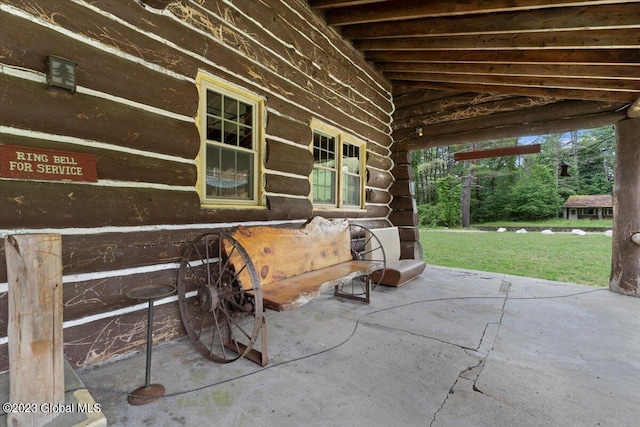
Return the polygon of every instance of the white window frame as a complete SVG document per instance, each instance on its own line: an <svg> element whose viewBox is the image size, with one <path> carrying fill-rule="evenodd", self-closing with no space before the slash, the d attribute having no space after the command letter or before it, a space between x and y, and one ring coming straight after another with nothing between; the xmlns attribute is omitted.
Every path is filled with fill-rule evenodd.
<svg viewBox="0 0 640 427"><path fill-rule="evenodd" d="M311 186L310 198L315 208L324 209L353 210L364 210L365 204L366 154L366 143L338 129L316 120L312 120L311 126L312 132L312 139L309 146L310 152L314 153L314 148L315 133L335 138L334 166L321 166L314 162L313 170L309 177ZM320 169L333 171L335 174L335 180L333 189L335 196L335 203L327 203L314 200L314 172ZM346 204L344 199L345 181L345 176L359 176L359 203L355 205ZM348 167L343 164L343 148L347 145L356 146L359 150L359 173L348 172L343 168Z"/></svg>
<svg viewBox="0 0 640 427"><path fill-rule="evenodd" d="M262 182L263 171L264 121L264 99L254 94L206 74L199 73L196 79L197 86L199 91L199 104L197 122L200 135L200 150L196 160L198 175L196 187L203 207L254 208L264 206ZM241 102L251 105L253 110L251 123L252 147L248 148L226 144L221 141L210 140L207 136L207 117L211 115L207 114L207 94L209 90ZM207 147L216 147L240 154L247 154L252 156L250 186L253 197L241 198L231 196L223 197L207 196Z"/></svg>

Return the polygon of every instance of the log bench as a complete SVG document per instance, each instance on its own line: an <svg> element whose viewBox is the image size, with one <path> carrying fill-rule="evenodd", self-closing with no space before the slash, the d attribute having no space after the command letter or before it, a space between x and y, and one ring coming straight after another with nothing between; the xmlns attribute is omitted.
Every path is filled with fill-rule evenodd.
<svg viewBox="0 0 640 427"><path fill-rule="evenodd" d="M287 228L268 226L237 227L226 233L206 233L189 243L181 264L178 280L178 298L182 320L189 336L201 353L211 360L224 363L245 357L263 366L267 364L266 323L263 314L264 308L280 311L292 310L319 296L323 292L334 287L334 295L369 303L371 290L377 283L369 275L375 271L384 271L385 265L384 250L376 236L363 227L340 220L327 220L317 216L302 228ZM261 340L261 351L252 348Z"/></svg>
<svg viewBox="0 0 640 427"><path fill-rule="evenodd" d="M372 280L384 285L398 287L403 285L421 274L427 266L423 260L415 259L400 259L401 251L398 227L389 227L387 228L370 229L369 231L377 237L385 251L385 258L386 262L384 271L377 271L371 274Z"/></svg>
<svg viewBox="0 0 640 427"><path fill-rule="evenodd" d="M265 307L279 312L294 309L317 297L326 290L333 288L335 295L369 302L371 284L369 280L364 280L351 289L351 281L364 277L384 266L380 262L354 259L352 252L350 227L347 221L328 221L320 217L316 217L302 228L279 228L267 226L247 227L238 227L230 234L246 251L258 273ZM230 259L234 266L239 265L240 257L237 251ZM244 270L239 276L241 283L248 282L248 271Z"/></svg>

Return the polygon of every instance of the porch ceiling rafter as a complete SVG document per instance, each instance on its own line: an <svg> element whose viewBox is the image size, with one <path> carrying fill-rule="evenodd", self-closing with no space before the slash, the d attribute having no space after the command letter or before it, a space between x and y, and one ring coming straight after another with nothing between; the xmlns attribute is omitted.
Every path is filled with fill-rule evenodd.
<svg viewBox="0 0 640 427"><path fill-rule="evenodd" d="M426 103L456 102L459 121L482 117L482 129L496 128L496 135L506 135L500 108L495 108L489 114L476 104L482 95L522 98L551 98L560 105L567 100L601 103L595 113L564 115L553 120L535 116L536 102L522 104L522 116L530 120L516 133L558 130L624 118L626 109L640 97L640 1L507 0L455 2L444 0L409 2L402 0L309 0L310 6L325 17L328 24L332 26L391 81L396 109L393 126L395 135L404 135L397 143L416 150L433 144L469 142L469 135L456 139L454 124L446 137L435 142L424 133L422 137L410 137ZM509 125L515 132L524 121L518 118ZM451 112L441 111L442 120L429 118L439 122L451 118ZM491 139L493 134L487 131L477 135ZM513 104L506 111L513 117ZM497 117L502 125L493 124Z"/></svg>

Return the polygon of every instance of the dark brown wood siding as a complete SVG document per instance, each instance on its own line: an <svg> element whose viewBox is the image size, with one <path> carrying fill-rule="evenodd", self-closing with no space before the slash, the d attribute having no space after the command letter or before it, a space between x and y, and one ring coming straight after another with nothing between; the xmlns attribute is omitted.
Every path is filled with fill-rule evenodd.
<svg viewBox="0 0 640 427"><path fill-rule="evenodd" d="M149 2L147 6L133 0L115 2L8 0L0 4L0 43L3 47L0 71L0 144L93 154L96 159L98 182L27 181L0 177L0 230L1 234L49 232L62 233L64 282L65 355L76 368L143 347L146 304L126 298L125 293L138 285L175 283L183 244L205 230L257 223L300 224L314 215L352 218L378 225L388 223L393 162L390 158L392 102L389 83L300 0L250 1ZM265 99L266 112L262 186L265 205L255 209L203 208L195 188L200 138L196 124L199 97L196 76L200 70ZM309 199L309 176L314 162L309 148L312 119L320 120L367 143L367 201L364 209L347 211L316 210ZM77 91L73 93L46 89L46 55L57 55L77 63ZM160 302L155 323L154 339L161 342L184 334L174 296ZM0 243L0 371L7 370L7 275L3 243Z"/></svg>

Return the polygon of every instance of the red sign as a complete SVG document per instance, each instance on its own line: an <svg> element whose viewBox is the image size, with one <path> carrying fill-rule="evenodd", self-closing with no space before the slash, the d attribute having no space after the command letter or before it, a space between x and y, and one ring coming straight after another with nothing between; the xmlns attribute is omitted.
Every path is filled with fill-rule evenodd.
<svg viewBox="0 0 640 427"><path fill-rule="evenodd" d="M96 159L94 155L90 154L44 149L6 145L0 145L0 176L6 178L31 179L65 181L65 180L74 181L97 182L97 174Z"/></svg>

